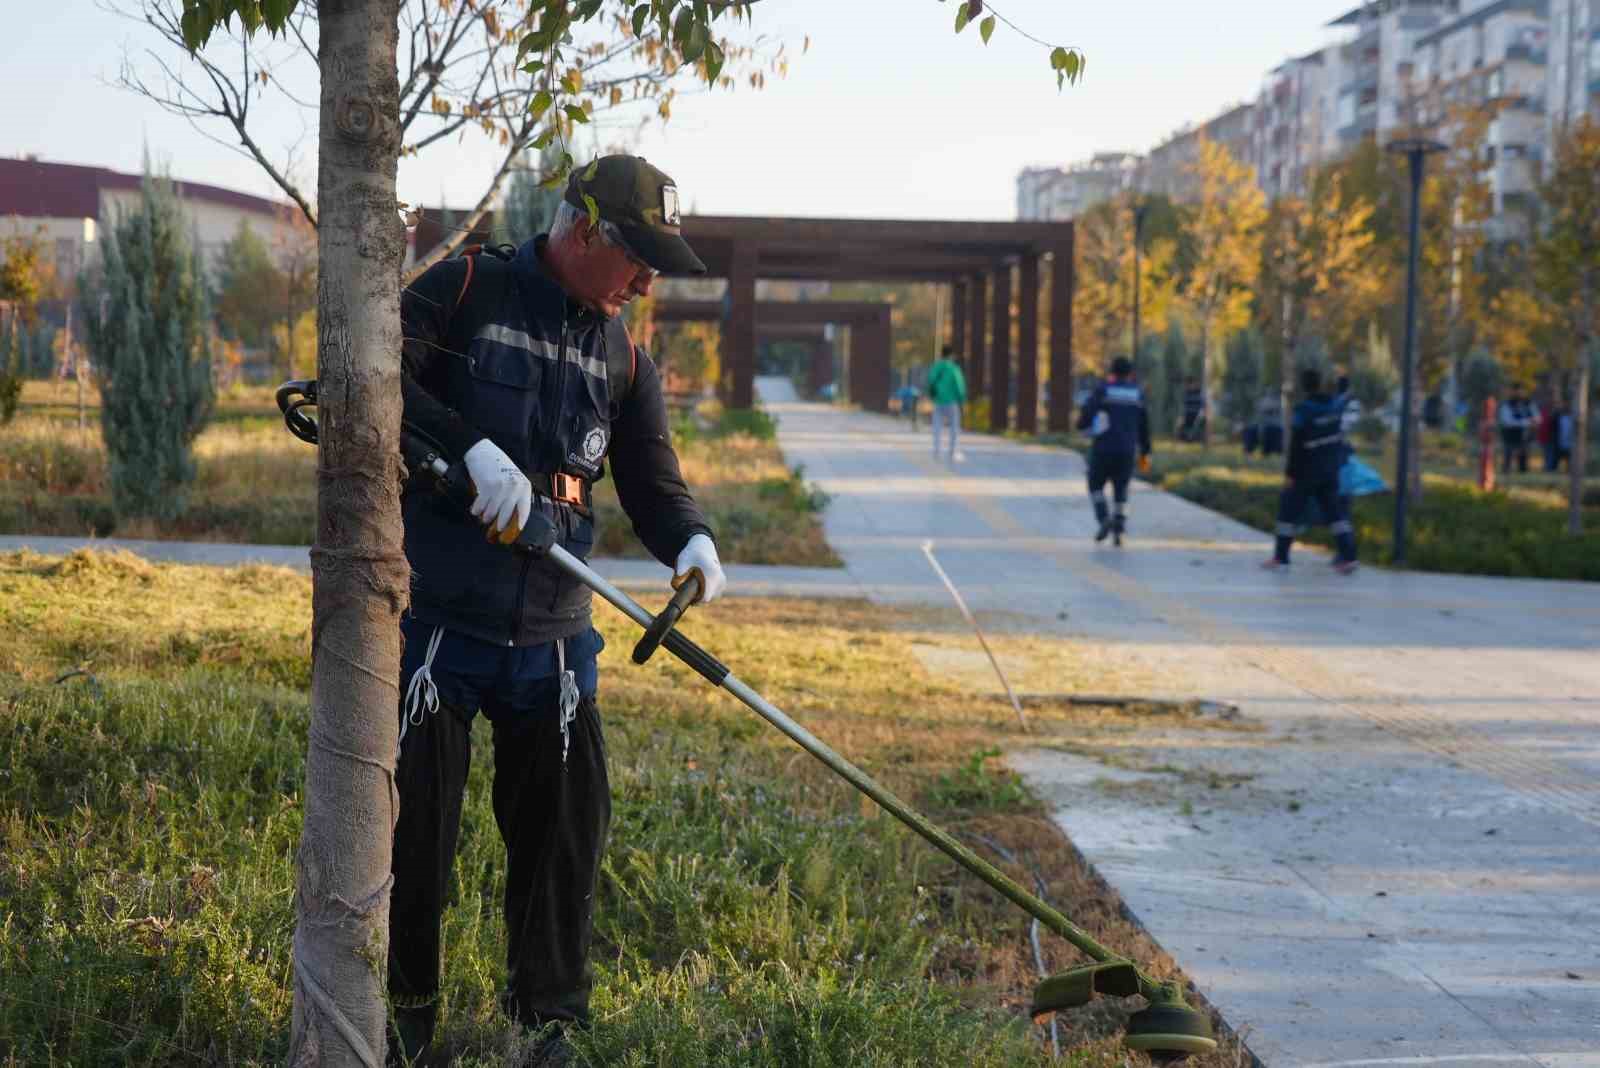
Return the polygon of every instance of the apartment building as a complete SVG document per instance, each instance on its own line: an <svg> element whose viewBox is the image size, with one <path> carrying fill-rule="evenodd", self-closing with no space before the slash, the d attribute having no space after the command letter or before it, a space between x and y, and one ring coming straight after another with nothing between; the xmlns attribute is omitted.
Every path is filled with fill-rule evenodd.
<svg viewBox="0 0 1600 1068"><path fill-rule="evenodd" d="M1323 162L1329 58L1325 50L1285 61L1267 74L1255 104L1254 155L1260 186L1269 198L1304 195L1310 173Z"/></svg>
<svg viewBox="0 0 1600 1068"><path fill-rule="evenodd" d="M1545 144L1552 147L1561 130L1584 115L1600 122L1600 0L1548 0L1548 47Z"/></svg>
<svg viewBox="0 0 1600 1068"><path fill-rule="evenodd" d="M1405 118L1447 140L1455 133L1456 116L1462 109L1486 109L1495 116L1484 133L1482 148L1494 201L1493 212L1501 228L1525 225L1528 216L1525 210L1537 193L1546 134L1546 92L1548 61L1547 0L1481 0L1450 21L1414 41L1415 64L1407 88L1409 106L1402 109Z"/></svg>
<svg viewBox="0 0 1600 1068"><path fill-rule="evenodd" d="M1037 167L1024 169L1016 178L1017 216L1019 220L1064 220L1073 218L1133 187L1140 160L1138 154L1123 152L1101 152L1084 161L1064 167Z"/></svg>
<svg viewBox="0 0 1600 1068"><path fill-rule="evenodd" d="M1150 151L1140 169L1139 186L1141 192L1164 195L1177 202L1191 202L1199 198L1200 183L1195 171L1202 140L1209 140L1224 145L1235 158L1252 166L1257 167L1256 104L1242 102L1203 124L1182 130Z"/></svg>
<svg viewBox="0 0 1600 1068"><path fill-rule="evenodd" d="M1406 120L1404 110L1413 73L1415 44L1420 38L1440 28L1460 12L1461 0L1379 0L1362 4L1327 24L1346 35L1344 41L1327 49L1327 79L1325 105L1332 109L1324 128L1322 155L1330 159L1343 155L1368 137L1386 141Z"/></svg>

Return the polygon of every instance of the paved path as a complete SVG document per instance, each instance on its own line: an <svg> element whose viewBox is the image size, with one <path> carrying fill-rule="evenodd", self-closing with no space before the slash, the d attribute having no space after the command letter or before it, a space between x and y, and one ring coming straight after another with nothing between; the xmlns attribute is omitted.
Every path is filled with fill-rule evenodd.
<svg viewBox="0 0 1600 1068"><path fill-rule="evenodd" d="M1335 575L1317 552L1302 552L1288 575L1257 569L1269 549L1264 535L1148 487L1133 495L1129 546L1097 549L1077 455L978 435L963 439L964 462L946 467L899 420L795 402L786 381L759 383L788 460L833 496L826 533L854 580L880 601L949 602L918 548L927 536L966 599L996 623L1084 636L1147 668L1167 694L1231 700L1266 730L1256 734L1219 733L1148 754L1157 772L1126 772L1053 750L1012 754L1012 762L1057 809L1059 822L1268 1065L1600 1065L1600 586L1364 570L1352 579Z"/></svg>

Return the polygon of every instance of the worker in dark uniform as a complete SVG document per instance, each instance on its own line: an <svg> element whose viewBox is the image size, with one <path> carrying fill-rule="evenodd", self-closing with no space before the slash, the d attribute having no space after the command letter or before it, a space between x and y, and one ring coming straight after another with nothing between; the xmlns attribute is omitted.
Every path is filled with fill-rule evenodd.
<svg viewBox="0 0 1600 1068"><path fill-rule="evenodd" d="M586 558L595 538L591 487L608 465L621 503L644 547L674 571L674 587L697 572L710 602L726 582L709 527L686 487L672 446L658 372L647 353L634 347L619 315L628 301L648 293L657 272L704 273L705 268L680 235L677 190L667 176L638 157L616 155L575 171L549 232L516 247L443 261L426 272L402 294L404 417L449 455L463 459L477 495L469 513L419 488L404 495L405 549L413 572L410 609L405 618L398 790L387 976L396 1021L391 1063L419 1058L433 1040L440 984L440 930L457 842L475 716L483 711L494 739L493 811L507 857L504 901L508 973L502 1008L544 1043L536 1063L565 1064L564 1028L588 1023L593 905L611 812L605 749L596 701L599 636L591 625L590 590L545 561L518 554L506 546L536 509L553 522L567 551Z"/></svg>
<svg viewBox="0 0 1600 1068"><path fill-rule="evenodd" d="M1081 408L1077 426L1092 436L1088 468L1088 489L1098 523L1095 541L1100 542L1110 535L1120 547L1125 530L1128 489L1136 463L1147 467L1151 449L1148 416L1142 389L1132 378L1132 362L1127 357L1117 357L1112 363L1110 379L1095 389ZM1108 508L1104 490L1108 480L1113 487L1113 508Z"/></svg>
<svg viewBox="0 0 1600 1068"><path fill-rule="evenodd" d="M1302 370L1299 380L1304 397L1293 408L1284 485L1280 495L1274 556L1262 565L1269 570L1280 570L1289 566L1291 546L1309 501L1314 501L1335 536L1337 549L1333 566L1344 575L1356 570L1356 547L1346 499L1339 493L1339 472L1348 454L1342 424L1344 401L1323 392L1320 372L1315 369Z"/></svg>

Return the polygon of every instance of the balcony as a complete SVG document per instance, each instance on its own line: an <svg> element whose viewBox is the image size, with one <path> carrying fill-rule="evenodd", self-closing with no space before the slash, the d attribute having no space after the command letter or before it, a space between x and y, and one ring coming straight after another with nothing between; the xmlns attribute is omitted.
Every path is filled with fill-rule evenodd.
<svg viewBox="0 0 1600 1068"><path fill-rule="evenodd" d="M1510 46L1506 49L1505 58L1506 62L1515 61L1521 61L1544 67L1547 63L1547 53L1545 49L1524 43L1518 43Z"/></svg>

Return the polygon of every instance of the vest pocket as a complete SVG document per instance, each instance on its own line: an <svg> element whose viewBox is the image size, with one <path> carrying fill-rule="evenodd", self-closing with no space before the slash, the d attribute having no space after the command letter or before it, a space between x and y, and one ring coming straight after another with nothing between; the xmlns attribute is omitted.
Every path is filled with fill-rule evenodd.
<svg viewBox="0 0 1600 1068"><path fill-rule="evenodd" d="M503 444L514 442L521 446L520 453L512 452L513 458L525 463L527 444L536 432L540 386L544 369L541 362L525 351L497 347L479 348L470 355L469 376L461 406L461 414L468 423L488 433Z"/></svg>

